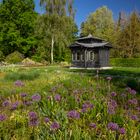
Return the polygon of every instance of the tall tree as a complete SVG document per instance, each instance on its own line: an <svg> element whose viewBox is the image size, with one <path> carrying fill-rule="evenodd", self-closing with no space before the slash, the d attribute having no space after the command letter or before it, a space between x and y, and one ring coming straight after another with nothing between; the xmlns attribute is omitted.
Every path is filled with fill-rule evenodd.
<svg viewBox="0 0 140 140"><path fill-rule="evenodd" d="M114 22L112 14L112 10L111 12L106 6L104 6L98 9L94 12L90 14L86 21L81 25L83 26L81 32L84 35L92 34L94 36L100 37L102 38L110 41L113 42L113 36L112 36L114 32Z"/></svg>
<svg viewBox="0 0 140 140"><path fill-rule="evenodd" d="M40 0L40 4L44 6L46 10L46 15L44 19L45 25L47 26L46 31L48 37L51 38L51 54L50 52L51 59L51 63L53 63L54 59L54 45L56 45L61 44L61 46L65 46L62 44L67 44L65 43L70 39L66 38L69 36L70 37L69 31L71 32L71 36L73 36L73 32L75 29L74 23L72 18L73 16L73 5L72 7L73 1L69 0ZM69 17L66 16L68 15L67 10L69 13ZM59 50L61 50L60 47ZM67 28L68 26L68 30ZM70 24L71 23L73 24Z"/></svg>
<svg viewBox="0 0 140 140"><path fill-rule="evenodd" d="M140 57L140 29L140 17L139 15L135 10L130 16L127 22L127 23L121 32L120 36L119 36L117 44L119 49L120 55L122 57L129 57L127 58L136 57Z"/></svg>
<svg viewBox="0 0 140 140"><path fill-rule="evenodd" d="M34 33L34 22L36 18L36 14L34 11L34 6L35 8L34 1L32 0L2 0L1 4L0 5L0 50L2 50L5 55L9 55L8 54L13 52L14 51L18 51L23 53L28 56L29 54L29 53L35 45L36 43L36 41L33 35Z"/></svg>

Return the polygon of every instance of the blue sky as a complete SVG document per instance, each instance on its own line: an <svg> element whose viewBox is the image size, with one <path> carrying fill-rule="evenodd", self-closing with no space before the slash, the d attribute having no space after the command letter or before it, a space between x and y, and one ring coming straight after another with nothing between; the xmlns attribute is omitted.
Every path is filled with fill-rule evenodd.
<svg viewBox="0 0 140 140"><path fill-rule="evenodd" d="M98 8L105 5L111 10L112 10L114 19L116 20L118 17L118 15L120 11L124 11L129 14L130 13L135 9L140 11L140 0L75 0L74 5L74 6L76 10L76 14L75 19L76 23L80 29L80 24L84 21L85 21L89 14L93 12ZM39 3L40 0L35 0L36 7L36 11L39 13L43 13L44 11L40 8Z"/></svg>

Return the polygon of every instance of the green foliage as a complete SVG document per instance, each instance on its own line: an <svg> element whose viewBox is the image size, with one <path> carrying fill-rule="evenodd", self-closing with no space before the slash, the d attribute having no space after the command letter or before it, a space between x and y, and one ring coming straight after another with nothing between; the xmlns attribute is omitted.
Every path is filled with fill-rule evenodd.
<svg viewBox="0 0 140 140"><path fill-rule="evenodd" d="M3 62L5 57L2 51L0 51L0 63L2 60Z"/></svg>
<svg viewBox="0 0 140 140"><path fill-rule="evenodd" d="M89 15L87 19L83 24L82 22L81 29L81 35L85 35L92 34L94 36L100 37L113 43L114 39L113 37L114 33L114 23L112 13L111 9L110 11L106 6L104 6L98 9L94 12Z"/></svg>
<svg viewBox="0 0 140 140"><path fill-rule="evenodd" d="M130 16L124 19L122 19L124 24L122 25L119 19L116 31L116 38L115 47L116 47L114 51L114 56L117 57L129 58L136 57L134 58L140 57L140 26L140 17L138 13L134 11Z"/></svg>
<svg viewBox="0 0 140 140"><path fill-rule="evenodd" d="M140 58L112 58L110 62L111 67L112 66L121 67L140 67Z"/></svg>
<svg viewBox="0 0 140 140"><path fill-rule="evenodd" d="M36 16L36 14L34 10L34 1L32 0L10 0L3 0L0 5L0 48L3 51L4 55L7 55L15 51L17 51L21 52L27 56L32 54L32 51L35 46L36 42L36 40L34 36L34 28Z"/></svg>
<svg viewBox="0 0 140 140"><path fill-rule="evenodd" d="M54 56L54 60L56 61L60 61L69 60L70 52L67 46L71 44L73 41L75 37L77 32L77 28L73 20L69 17L64 16L60 17L59 15L48 15L46 14L38 17L38 22L36 28L36 35L39 40L37 51L34 57L41 59L44 59L48 61L51 61L51 51L52 45L51 43L53 38L54 43L53 50Z"/></svg>
<svg viewBox="0 0 140 140"><path fill-rule="evenodd" d="M17 51L16 51L12 53L7 56L6 57L5 61L12 64L18 63L22 62L22 61L24 58L23 54L22 54Z"/></svg>
<svg viewBox="0 0 140 140"><path fill-rule="evenodd" d="M19 72L21 73L16 72L12 72L5 75L5 80L9 80L13 81L20 80L33 80L39 77L40 73L39 75L39 72L35 71L31 71L27 72Z"/></svg>

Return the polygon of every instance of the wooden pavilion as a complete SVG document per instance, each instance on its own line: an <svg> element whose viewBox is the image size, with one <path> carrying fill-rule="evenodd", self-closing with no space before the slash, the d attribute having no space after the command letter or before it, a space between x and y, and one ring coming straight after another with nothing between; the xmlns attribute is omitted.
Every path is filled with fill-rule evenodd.
<svg viewBox="0 0 140 140"><path fill-rule="evenodd" d="M75 43L69 46L70 50L71 48L72 56L72 67L87 68L94 68L109 67L109 52L112 47L110 43L105 41L102 39L95 37L91 36L93 35L89 35L86 37L82 37L78 39L77 39Z"/></svg>

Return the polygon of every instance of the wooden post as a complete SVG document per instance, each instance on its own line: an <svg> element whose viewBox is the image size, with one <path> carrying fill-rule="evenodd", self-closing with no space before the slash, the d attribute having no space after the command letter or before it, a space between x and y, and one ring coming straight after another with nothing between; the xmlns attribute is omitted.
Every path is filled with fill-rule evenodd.
<svg viewBox="0 0 140 140"><path fill-rule="evenodd" d="M85 69L87 67L87 63L86 65L87 59L87 50L85 48L84 53L84 63Z"/></svg>

